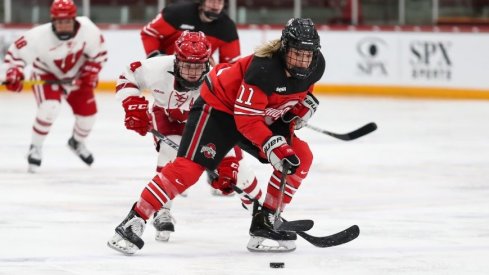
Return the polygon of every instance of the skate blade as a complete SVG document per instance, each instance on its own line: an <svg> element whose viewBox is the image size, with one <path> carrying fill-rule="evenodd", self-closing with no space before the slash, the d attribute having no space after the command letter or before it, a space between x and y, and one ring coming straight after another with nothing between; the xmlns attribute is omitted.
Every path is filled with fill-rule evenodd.
<svg viewBox="0 0 489 275"><path fill-rule="evenodd" d="M89 155L88 157L84 157L81 155L74 149L69 145L68 144L68 148L84 163L88 166L91 166L94 161L93 155Z"/></svg>
<svg viewBox="0 0 489 275"><path fill-rule="evenodd" d="M168 242L170 237L171 231L156 231L155 238L156 241L163 242Z"/></svg>
<svg viewBox="0 0 489 275"><path fill-rule="evenodd" d="M28 173L32 173L32 174L37 172L40 166L32 164L29 164L27 171Z"/></svg>
<svg viewBox="0 0 489 275"><path fill-rule="evenodd" d="M278 241L264 238L260 237L251 236L247 246L247 248L250 252L273 253L285 253L294 251L296 248L295 241L291 240ZM279 244L277 245L270 245L272 244Z"/></svg>
<svg viewBox="0 0 489 275"><path fill-rule="evenodd" d="M136 253L139 249L137 246L119 236L117 233L112 239L107 242L108 247L109 247L117 251L126 255L130 256Z"/></svg>

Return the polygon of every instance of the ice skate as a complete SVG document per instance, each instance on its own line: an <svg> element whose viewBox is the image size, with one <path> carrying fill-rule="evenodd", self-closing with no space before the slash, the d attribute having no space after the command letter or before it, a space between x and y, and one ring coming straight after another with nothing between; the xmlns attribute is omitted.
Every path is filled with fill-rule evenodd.
<svg viewBox="0 0 489 275"><path fill-rule="evenodd" d="M167 242L170 238L170 234L175 231L174 228L175 219L171 216L170 209L164 208L162 208L162 209L155 213L154 219L153 220L153 224L156 230L155 239L155 240L163 242Z"/></svg>
<svg viewBox="0 0 489 275"><path fill-rule="evenodd" d="M254 205L252 222L249 233L250 237L247 247L250 252L290 252L296 249L295 241L297 238L296 232L279 231L273 229L274 213L266 208L259 206L256 202Z"/></svg>
<svg viewBox="0 0 489 275"><path fill-rule="evenodd" d="M92 154L86 147L84 143L76 141L72 136L68 141L68 147L85 163L90 166L93 163L94 159Z"/></svg>
<svg viewBox="0 0 489 275"><path fill-rule="evenodd" d="M146 222L133 210L131 210L128 215L120 225L116 227L114 236L108 241L107 245L112 248L124 254L128 255L132 255L142 248L144 245L144 241L140 238L144 231Z"/></svg>
<svg viewBox="0 0 489 275"><path fill-rule="evenodd" d="M29 151L27 156L28 166L28 172L30 173L34 173L37 171L41 164L42 158L42 150L40 146L32 145L30 145Z"/></svg>

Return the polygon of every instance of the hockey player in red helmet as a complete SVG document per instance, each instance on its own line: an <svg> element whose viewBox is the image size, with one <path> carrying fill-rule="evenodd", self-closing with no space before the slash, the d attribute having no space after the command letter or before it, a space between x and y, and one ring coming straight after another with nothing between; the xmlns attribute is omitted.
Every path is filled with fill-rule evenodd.
<svg viewBox="0 0 489 275"><path fill-rule="evenodd" d="M107 52L101 31L89 18L81 16L77 18L77 9L72 0L54 0L50 8L51 22L33 28L19 37L9 48L4 60L8 68L6 74L7 89L16 92L23 90L24 68L29 65L33 66L31 78L44 84L33 85L33 89L37 104L37 111L32 130L32 137L27 159L29 172L35 172L40 166L43 158L42 149L45 140L60 111L62 99L66 101L71 108L75 117L75 121L71 136L68 140L68 147L85 163L90 166L94 161L93 155L85 145L85 141L93 128L97 111L94 90L98 82L98 77L103 65L107 60Z"/></svg>
<svg viewBox="0 0 489 275"><path fill-rule="evenodd" d="M72 0L54 0L51 6L50 11L53 31L60 40L67 40L73 37L76 32L77 25L75 18L77 14L77 8Z"/></svg>
<svg viewBox="0 0 489 275"><path fill-rule="evenodd" d="M116 91L116 97L121 100L125 113L125 127L145 136L150 129L154 129L174 142L179 145L192 106L199 96L200 88L209 69L210 45L205 36L202 32L195 32L185 31L175 42L175 55L159 56L131 63L121 75L118 81ZM222 164L217 168L221 181L217 181L212 186L227 194L233 190L231 184L236 185L247 192L250 197L261 198L261 193L253 172L243 162L242 156L235 152L231 152L223 159ZM175 230L173 216L169 213L173 203L169 202L153 215L153 224L156 230L155 239L159 241L168 241L171 233ZM132 246L125 239L130 238L120 226L116 228L116 234L107 242L110 247L127 254L132 254L137 250L137 246ZM155 137L156 150L158 151L157 172L160 172L162 167L176 158L177 151L173 148ZM149 102L141 95L143 90L151 91L154 102L153 107L148 107ZM158 183L151 182L147 187L150 192L161 193ZM141 219L132 222L135 227L144 226L145 222ZM245 198L242 198L242 203L251 209L251 202ZM154 181L158 182L159 175L155 175Z"/></svg>
<svg viewBox="0 0 489 275"><path fill-rule="evenodd" d="M175 41L175 50L174 75L178 86L177 89L188 90L193 90L198 89L204 80L205 75L209 72L209 59L211 55L211 46L205 36L202 32L192 32L186 31Z"/></svg>

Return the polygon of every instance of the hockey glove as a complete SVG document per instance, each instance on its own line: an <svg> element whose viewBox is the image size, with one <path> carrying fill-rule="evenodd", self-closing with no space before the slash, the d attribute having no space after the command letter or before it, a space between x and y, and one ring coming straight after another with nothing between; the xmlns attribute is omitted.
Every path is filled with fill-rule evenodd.
<svg viewBox="0 0 489 275"><path fill-rule="evenodd" d="M18 92L22 91L23 87L23 85L22 81L24 80L24 76L22 71L20 68L16 67L12 67L7 70L6 75L6 88L10 91L14 92Z"/></svg>
<svg viewBox="0 0 489 275"><path fill-rule="evenodd" d="M234 192L233 185L235 186L237 181L237 177L239 165L239 160L235 157L225 157L221 162L217 168L218 173L219 177L215 178L211 183L212 187L221 191L224 195L228 195Z"/></svg>
<svg viewBox="0 0 489 275"><path fill-rule="evenodd" d="M125 127L130 130L133 130L139 133L140 135L145 136L147 132L151 129L151 116L148 111L148 101L143 97L145 96L140 97L136 96L130 96L122 102L125 112Z"/></svg>
<svg viewBox="0 0 489 275"><path fill-rule="evenodd" d="M102 68L101 64L96 62L90 61L86 61L80 70L80 79L81 85L85 85L94 88L97 86L98 82L98 76Z"/></svg>
<svg viewBox="0 0 489 275"><path fill-rule="evenodd" d="M277 171L283 172L283 164L285 161L289 163L289 170L285 172L287 172L287 174L291 174L295 173L296 169L300 165L300 161L298 157L295 153L293 149L287 143L284 136L275 135L271 137L263 144L262 149L268 160Z"/></svg>
<svg viewBox="0 0 489 275"><path fill-rule="evenodd" d="M303 128L307 123L309 119L313 116L317 109L319 102L317 98L312 94L308 93L304 100L294 106L290 111L286 113L282 120L287 123L294 121L295 125L294 128L297 130Z"/></svg>

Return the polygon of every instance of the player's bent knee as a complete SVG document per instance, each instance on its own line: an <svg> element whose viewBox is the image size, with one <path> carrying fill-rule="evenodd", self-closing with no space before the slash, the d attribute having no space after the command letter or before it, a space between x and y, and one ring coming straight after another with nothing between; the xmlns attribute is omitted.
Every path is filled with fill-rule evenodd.
<svg viewBox="0 0 489 275"><path fill-rule="evenodd" d="M92 128L95 123L96 117L95 115L85 116L76 115L76 123L79 128L87 130Z"/></svg>
<svg viewBox="0 0 489 275"><path fill-rule="evenodd" d="M36 117L44 121L53 123L52 122L55 120L59 113L61 108L60 109L61 105L60 102L56 100L48 100L41 102L38 106L37 114Z"/></svg>
<svg viewBox="0 0 489 275"><path fill-rule="evenodd" d="M185 158L181 157L177 157L173 162L169 163L161 170L161 174L162 174L169 180L178 187L180 193L197 182L200 177L205 169L203 166Z"/></svg>
<svg viewBox="0 0 489 275"><path fill-rule="evenodd" d="M300 164L294 175L299 177L301 178L305 178L312 164L313 158L313 154L308 144L300 139L296 138L292 143L292 147L298 156L300 160Z"/></svg>

